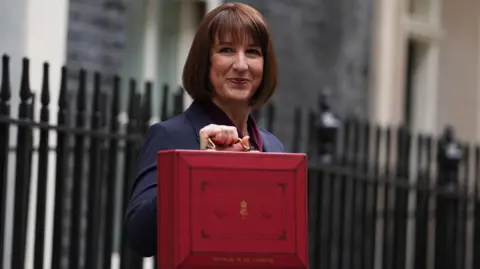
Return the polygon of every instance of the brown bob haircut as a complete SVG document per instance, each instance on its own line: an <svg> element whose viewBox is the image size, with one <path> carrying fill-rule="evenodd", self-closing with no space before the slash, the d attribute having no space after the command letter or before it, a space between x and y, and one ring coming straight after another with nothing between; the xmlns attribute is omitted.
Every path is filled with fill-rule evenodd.
<svg viewBox="0 0 480 269"><path fill-rule="evenodd" d="M203 101L211 99L213 90L209 79L211 50L216 38L221 39L227 36L231 36L234 42L242 41L247 36L252 38L254 42L260 46L264 59L264 68L262 81L255 93L250 100L250 106L256 108L260 107L268 101L273 94L276 88L278 79L277 60L274 51L274 47L272 37L267 25L261 14L253 8L245 4L239 3L227 3L217 7L206 15L201 22L199 27L195 35L188 55L184 67L182 77L183 86L189 95L195 100Z"/></svg>

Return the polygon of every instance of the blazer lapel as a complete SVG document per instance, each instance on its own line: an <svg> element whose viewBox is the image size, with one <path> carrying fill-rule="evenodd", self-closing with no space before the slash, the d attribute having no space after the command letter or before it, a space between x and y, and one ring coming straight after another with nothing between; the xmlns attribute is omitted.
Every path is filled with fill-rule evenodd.
<svg viewBox="0 0 480 269"><path fill-rule="evenodd" d="M263 132L261 132L261 134L263 141L263 152L267 152L271 151L271 144L268 138L268 136L265 136Z"/></svg>
<svg viewBox="0 0 480 269"><path fill-rule="evenodd" d="M205 126L213 123L212 121L207 115L205 111L197 101L194 101L190 106L185 112L185 114L192 125L195 131L195 133L196 139L198 143L200 142L199 137L199 131Z"/></svg>
<svg viewBox="0 0 480 269"><path fill-rule="evenodd" d="M261 135L263 140L263 151L266 152L280 152L282 151L280 147L279 149L276 142L272 140L272 136L265 133L264 131L260 130Z"/></svg>

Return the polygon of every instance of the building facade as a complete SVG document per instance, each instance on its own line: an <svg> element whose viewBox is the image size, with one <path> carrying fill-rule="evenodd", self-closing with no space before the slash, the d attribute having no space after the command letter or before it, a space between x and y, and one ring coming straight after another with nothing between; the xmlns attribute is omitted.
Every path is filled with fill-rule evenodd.
<svg viewBox="0 0 480 269"><path fill-rule="evenodd" d="M446 125L452 125L463 140L478 141L480 137L479 127L480 67L480 6L478 1L462 0L450 0L438 1L422 0L400 1L387 1L377 0L375 6L373 29L374 33L371 58L373 68L369 98L370 119L383 123L405 124L420 132L435 134L441 132Z"/></svg>

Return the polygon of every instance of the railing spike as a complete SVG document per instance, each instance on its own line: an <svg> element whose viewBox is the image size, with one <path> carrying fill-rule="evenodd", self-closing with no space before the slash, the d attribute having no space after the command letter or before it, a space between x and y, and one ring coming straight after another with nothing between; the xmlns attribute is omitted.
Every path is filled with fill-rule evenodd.
<svg viewBox="0 0 480 269"><path fill-rule="evenodd" d="M2 58L2 79L0 89L0 99L4 101L9 101L11 97L10 73L9 68L9 57L5 54Z"/></svg>
<svg viewBox="0 0 480 269"><path fill-rule="evenodd" d="M114 78L113 91L112 104L111 113L112 113L111 117L117 117L120 109L120 103L119 105L120 99L120 90L121 80L119 76L117 74Z"/></svg>
<svg viewBox="0 0 480 269"><path fill-rule="evenodd" d="M79 79L79 86L77 96L77 111L85 111L86 107L86 83L87 75L85 70L83 69L80 70Z"/></svg>
<svg viewBox="0 0 480 269"><path fill-rule="evenodd" d="M41 104L44 106L48 106L49 102L50 102L49 85L49 65L48 63L44 63L43 68L43 80L41 96Z"/></svg>
<svg viewBox="0 0 480 269"><path fill-rule="evenodd" d="M32 93L30 89L30 79L29 70L30 64L29 59L25 57L23 60L22 73L21 82L20 93L20 97L22 101L28 101L28 100L32 95Z"/></svg>
<svg viewBox="0 0 480 269"><path fill-rule="evenodd" d="M94 75L94 86L93 105L93 113L98 112L100 111L101 101L100 97L101 91L101 76L99 72L95 72Z"/></svg>
<svg viewBox="0 0 480 269"><path fill-rule="evenodd" d="M67 91L67 74L68 72L67 67L63 66L61 72L61 76L60 91L59 96L58 105L60 109L64 109L67 108L68 104Z"/></svg>

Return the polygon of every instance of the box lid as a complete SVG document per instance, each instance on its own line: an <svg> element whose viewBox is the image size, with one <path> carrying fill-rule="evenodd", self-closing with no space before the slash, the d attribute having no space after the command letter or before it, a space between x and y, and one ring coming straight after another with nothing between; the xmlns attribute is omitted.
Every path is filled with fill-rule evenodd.
<svg viewBox="0 0 480 269"><path fill-rule="evenodd" d="M183 266L212 266L212 262L226 265L239 262L251 267L253 262L264 265L305 268L307 261L307 243L306 157L302 154L244 153L207 153L196 151L177 151L178 164L176 169L178 184L177 194L178 226L178 245Z"/></svg>

